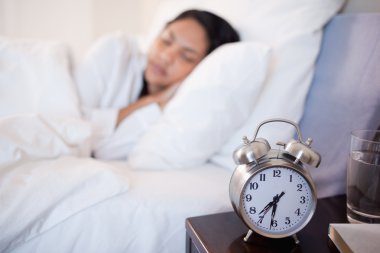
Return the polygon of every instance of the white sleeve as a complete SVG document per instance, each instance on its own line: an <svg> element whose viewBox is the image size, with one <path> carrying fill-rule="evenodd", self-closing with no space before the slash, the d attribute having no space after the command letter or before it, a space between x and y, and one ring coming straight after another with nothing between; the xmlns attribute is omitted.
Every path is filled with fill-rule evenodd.
<svg viewBox="0 0 380 253"><path fill-rule="evenodd" d="M140 53L137 46L135 38L119 33L113 33L102 37L96 41L86 54L83 60L79 62L74 70L76 83L81 104L82 113L84 118L92 123L94 132L95 144L97 139L106 137L114 132L119 108L125 107L136 99L141 88L142 82L142 73L144 57Z"/></svg>
<svg viewBox="0 0 380 253"><path fill-rule="evenodd" d="M116 68L118 60L118 54L121 49L120 42L115 34L111 34L102 37L95 42L86 53L83 59L77 65L74 70L74 74L80 100L82 106L90 108L95 108L104 107L102 104L102 98L108 88L110 80L112 76L112 72Z"/></svg>
<svg viewBox="0 0 380 253"><path fill-rule="evenodd" d="M110 106L102 104L102 97L106 92L108 83L117 62L117 52L121 46L117 46L118 38L114 33L100 38L90 49L86 54L84 59L74 68L76 82L81 105L82 117L92 123L93 133L93 141L95 144L98 140L110 135L114 131L118 114L118 110L114 109Z"/></svg>
<svg viewBox="0 0 380 253"><path fill-rule="evenodd" d="M86 53L81 61L77 62L74 70L74 77L76 82L80 100L82 105L93 108L120 108L131 102L137 97L141 89L141 85L143 81L143 70L146 64L146 56L140 49L135 37L130 36L122 33L112 33L99 38L90 48Z"/></svg>
<svg viewBox="0 0 380 253"><path fill-rule="evenodd" d="M157 120L161 116L161 111L159 107L155 102L146 106L134 112L122 121L113 133L108 137L103 139L97 143L94 148L93 154L95 158L107 160L123 159L127 159L130 152L138 140Z"/></svg>

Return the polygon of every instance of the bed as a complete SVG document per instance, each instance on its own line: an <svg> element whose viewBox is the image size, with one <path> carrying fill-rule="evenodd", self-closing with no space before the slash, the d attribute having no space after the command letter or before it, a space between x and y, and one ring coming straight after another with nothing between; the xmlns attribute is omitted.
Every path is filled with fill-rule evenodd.
<svg viewBox="0 0 380 253"><path fill-rule="evenodd" d="M313 49L295 57L309 57L294 67L308 65L295 76L281 76L272 79L272 84L260 89L257 101L242 123L234 128L217 151L213 145L205 145L207 149L203 153L212 154L205 158L198 155L182 157L182 153L171 153L180 161L174 161L176 168L165 168L169 165L159 160L161 154L153 153L162 141L145 138L153 142L154 150L147 150L143 158L138 151L145 146L140 144L133 162L96 160L89 156L89 138L91 127L80 119L76 107L77 99L72 89L67 88L67 82L71 83L69 68L64 47L54 45L52 52L42 46L44 67L53 69L56 74L50 78L44 76L46 82L66 80L58 91L47 86L38 90L42 95L46 92L62 99L44 110L58 112L65 117L48 117L46 113L25 113L29 107L39 109L39 105L22 94L17 96L26 104L13 108L1 109L0 136L0 225L0 252L137 252L141 253L162 252L185 252L185 221L187 217L232 210L228 193L229 181L234 167L231 155L243 135L250 135L261 120L276 116L286 117L299 122L304 136L314 138L313 147L322 154L322 163L319 169L310 169L316 183L319 198L345 193L345 170L349 131L355 128L376 128L380 126L380 78L378 70L380 62L380 17L379 13L365 14L342 14L332 17L342 7L343 1L326 1L326 5L321 7L321 12L327 6L329 10L322 20L311 28L302 32L313 35L315 40L301 36L292 37L289 41L296 44L300 41L316 42ZM282 60L280 51L286 49L303 50L296 47L280 47L287 44L276 40L258 27L249 27L255 31L254 36L269 45L273 54L279 53L277 60ZM283 129L280 136L277 129L268 129L263 136L281 140L292 137L293 133ZM273 97L273 89L279 90L277 101L280 108L284 102L288 110L279 115L275 114L277 108L265 101ZM281 71L281 64L274 67L270 63L261 82L268 82L268 73ZM161 6L165 10L185 7L168 3ZM223 5L218 2L218 7L205 6L221 13ZM25 78L18 75L17 83L24 86ZM181 144L192 145L191 140L181 139ZM277 78L288 83L278 87ZM288 0L290 9L297 2ZM26 76L31 79L38 69ZM240 20L235 22L244 28L244 23ZM263 8L261 15L267 14L268 9ZM12 102L2 97L3 104ZM212 133L205 131L206 135L212 139ZM227 13L232 21L237 17ZM7 95L12 96L12 90L7 89ZM290 93L294 101L287 102ZM68 108L66 104L68 98L72 106ZM150 166L152 161L160 166ZM320 46L322 30L324 35ZM30 83L24 89L31 89ZM281 28L287 33L286 27Z"/></svg>

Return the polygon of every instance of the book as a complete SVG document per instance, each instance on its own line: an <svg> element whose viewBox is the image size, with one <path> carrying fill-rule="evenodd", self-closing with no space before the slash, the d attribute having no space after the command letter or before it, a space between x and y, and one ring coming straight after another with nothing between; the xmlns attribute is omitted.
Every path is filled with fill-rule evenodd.
<svg viewBox="0 0 380 253"><path fill-rule="evenodd" d="M380 224L344 224L332 223L329 227L328 235L331 240L337 248L341 253L380 253Z"/></svg>

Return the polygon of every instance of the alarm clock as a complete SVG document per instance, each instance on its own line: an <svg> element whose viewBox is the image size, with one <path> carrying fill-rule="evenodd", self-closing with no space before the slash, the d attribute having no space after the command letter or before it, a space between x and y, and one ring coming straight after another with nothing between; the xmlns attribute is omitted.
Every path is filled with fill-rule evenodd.
<svg viewBox="0 0 380 253"><path fill-rule="evenodd" d="M231 177L229 189L230 199L235 212L250 229L244 239L245 242L255 232L265 237L274 238L281 238L292 236L297 244L299 242L295 234L305 227L312 217L316 208L317 200L316 189L310 174L305 168L305 164L315 167L319 166L321 157L318 153L310 148L312 141L310 137L304 143L298 124L289 120L277 118L264 121L257 128L251 141L247 137L243 138L243 144L236 149L233 154L234 161L237 165ZM257 137L260 128L264 125L273 122L281 122L289 124L295 127L298 136L298 140L291 139L288 143L278 142L276 149L272 149L266 139Z"/></svg>

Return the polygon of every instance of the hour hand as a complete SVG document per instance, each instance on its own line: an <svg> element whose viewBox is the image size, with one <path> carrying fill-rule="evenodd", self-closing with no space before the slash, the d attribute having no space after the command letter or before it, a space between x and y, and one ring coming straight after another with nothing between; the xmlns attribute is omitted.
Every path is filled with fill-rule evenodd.
<svg viewBox="0 0 380 253"><path fill-rule="evenodd" d="M273 201L272 201L268 203L259 214L265 213L264 214L265 216L266 212L268 212L268 210L272 207L273 203Z"/></svg>
<svg viewBox="0 0 380 253"><path fill-rule="evenodd" d="M271 202L265 207L264 208L259 214L259 223L262 223L264 217L268 211L269 211L273 204L273 202Z"/></svg>
<svg viewBox="0 0 380 253"><path fill-rule="evenodd" d="M272 201L268 203L259 214L259 222L262 223L263 219L267 212L268 212L275 202L273 201ZM272 199L274 199L279 195L277 195Z"/></svg>

